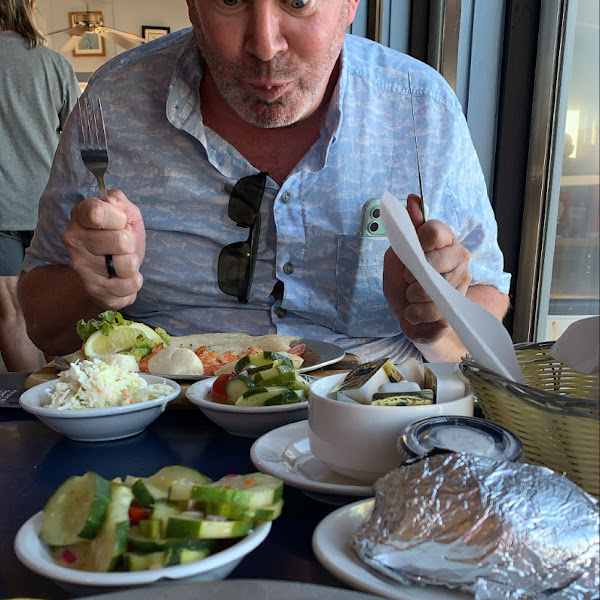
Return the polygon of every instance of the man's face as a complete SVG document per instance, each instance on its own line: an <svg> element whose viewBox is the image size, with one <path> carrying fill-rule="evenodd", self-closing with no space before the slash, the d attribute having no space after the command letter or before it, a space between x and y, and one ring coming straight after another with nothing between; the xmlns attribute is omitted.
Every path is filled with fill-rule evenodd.
<svg viewBox="0 0 600 600"><path fill-rule="evenodd" d="M241 118L254 125L267 128L287 126L309 116L319 105L341 49L346 28L353 20L359 0L187 0L191 19L199 47L220 94Z"/></svg>

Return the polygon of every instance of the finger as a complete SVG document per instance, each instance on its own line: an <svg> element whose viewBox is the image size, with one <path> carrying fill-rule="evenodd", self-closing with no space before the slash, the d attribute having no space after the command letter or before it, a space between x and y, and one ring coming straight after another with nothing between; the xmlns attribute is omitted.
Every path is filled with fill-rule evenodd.
<svg viewBox="0 0 600 600"><path fill-rule="evenodd" d="M423 213L421 207L421 199L418 195L414 194L409 194L407 198L407 210L414 226L417 231L425 221Z"/></svg>
<svg viewBox="0 0 600 600"><path fill-rule="evenodd" d="M104 276L108 276L108 272L106 262L106 256L112 256L113 266L117 276L122 279L134 278L139 271L139 260L136 254L130 253L131 254L117 255L111 255L109 254L98 257L94 260L94 267L97 273Z"/></svg>
<svg viewBox="0 0 600 600"><path fill-rule="evenodd" d="M143 278L140 272L136 273L131 277L124 278L119 275L118 268L116 267L118 277L109 277L105 262L101 273L93 272L80 273L85 284L86 289L92 297L99 298L112 304L116 303L123 299L137 294L143 283Z"/></svg>
<svg viewBox="0 0 600 600"><path fill-rule="evenodd" d="M456 289L465 295L472 281L472 276L467 264L461 264L455 268L442 274L447 281Z"/></svg>
<svg viewBox="0 0 600 600"><path fill-rule="evenodd" d="M404 314L406 320L413 325L428 324L435 323L444 326L448 323L435 304L432 301L413 304L409 304L406 308Z"/></svg>
<svg viewBox="0 0 600 600"><path fill-rule="evenodd" d="M448 247L457 242L453 231L441 221L435 219L431 219L418 229L417 234L422 248L425 253L434 250Z"/></svg>
<svg viewBox="0 0 600 600"><path fill-rule="evenodd" d="M119 255L136 253L136 246L137 242L134 233L126 229L116 231L83 229L81 226L70 224L63 234L62 239L65 246L73 256L74 253L83 253L82 258L86 258L90 255L97 256L103 256L107 254Z"/></svg>
<svg viewBox="0 0 600 600"><path fill-rule="evenodd" d="M406 291L406 296L408 303L412 304L416 304L430 302L432 301L430 297L421 285L416 281L414 281L407 286Z"/></svg>
<svg viewBox="0 0 600 600"><path fill-rule="evenodd" d="M124 228L127 223L127 215L118 205L95 198L88 198L74 205L71 214L71 218L78 224L85 229L98 230L119 230Z"/></svg>

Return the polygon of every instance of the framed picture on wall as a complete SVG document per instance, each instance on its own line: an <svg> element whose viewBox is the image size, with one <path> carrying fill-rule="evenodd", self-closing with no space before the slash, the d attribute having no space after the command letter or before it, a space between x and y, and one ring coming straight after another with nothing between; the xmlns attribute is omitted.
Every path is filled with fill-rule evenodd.
<svg viewBox="0 0 600 600"><path fill-rule="evenodd" d="M79 57L82 56L105 56L106 53L104 39L97 33L90 32L83 34L77 45L73 50L73 56ZM79 20L82 14L81 12L69 12L69 21L71 28L81 24ZM102 24L102 11L89 11L88 14L93 15L93 22Z"/></svg>
<svg viewBox="0 0 600 600"><path fill-rule="evenodd" d="M150 26L142 25L142 36L145 40L147 42L151 41L157 38L161 37L170 33L170 27L156 26Z"/></svg>

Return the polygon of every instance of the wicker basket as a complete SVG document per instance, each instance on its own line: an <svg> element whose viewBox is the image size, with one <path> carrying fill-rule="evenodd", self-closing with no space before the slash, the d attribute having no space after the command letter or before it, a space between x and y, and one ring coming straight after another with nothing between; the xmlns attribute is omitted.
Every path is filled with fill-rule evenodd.
<svg viewBox="0 0 600 600"><path fill-rule="evenodd" d="M468 356L460 364L461 373L472 388L478 404L486 418L511 430L521 438L527 462L545 466L565 475L592 495L600 497L599 461L600 417L598 397L598 373L590 374L576 372L549 355L553 342L516 344L515 351L527 385L517 384L479 366Z"/></svg>

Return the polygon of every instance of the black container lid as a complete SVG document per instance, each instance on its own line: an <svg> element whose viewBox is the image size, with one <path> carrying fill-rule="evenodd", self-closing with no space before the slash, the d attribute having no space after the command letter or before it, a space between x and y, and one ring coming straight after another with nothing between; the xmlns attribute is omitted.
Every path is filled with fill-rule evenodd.
<svg viewBox="0 0 600 600"><path fill-rule="evenodd" d="M522 443L516 434L502 426L482 418L458 416L436 416L415 421L406 426L398 440L397 447L400 454L407 458L424 455L435 448L457 451L486 456L490 458L513 461L519 461L523 459ZM453 440L453 444L444 444L441 435L452 430L460 437ZM472 444L478 440L487 445L487 452L474 450ZM462 442L465 447L460 447Z"/></svg>

